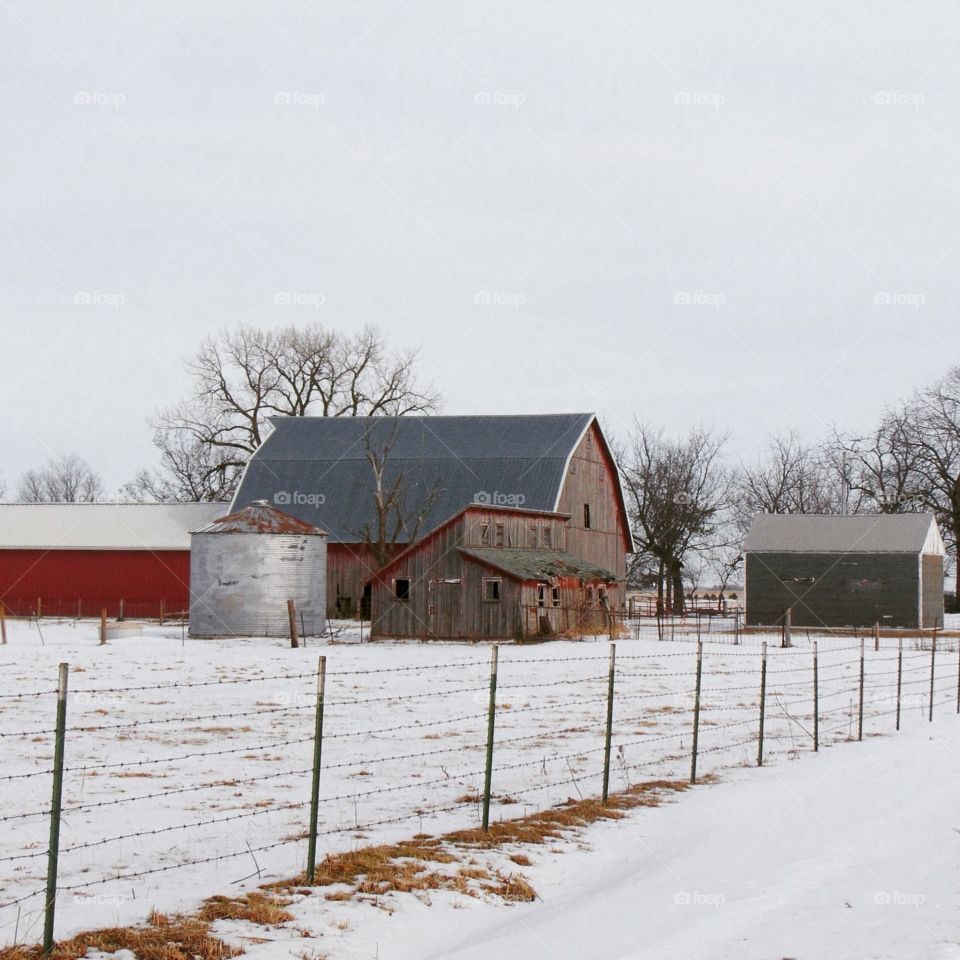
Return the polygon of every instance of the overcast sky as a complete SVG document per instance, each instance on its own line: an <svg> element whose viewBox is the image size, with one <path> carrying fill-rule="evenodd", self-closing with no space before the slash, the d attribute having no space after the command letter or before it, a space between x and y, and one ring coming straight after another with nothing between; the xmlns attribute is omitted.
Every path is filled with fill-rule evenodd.
<svg viewBox="0 0 960 960"><path fill-rule="evenodd" d="M813 438L837 424L869 426L884 406L960 361L957 304L960 275L960 35L956 3L698 2L475 0L468 2L62 2L8 2L0 15L0 251L2 474L9 493L21 471L56 453L78 451L115 487L153 459L147 416L178 399L187 385L182 363L207 333L223 326L317 321L350 330L375 322L397 346L420 347L422 372L443 393L446 413L596 411L616 431L635 413L679 433L697 422L731 432L731 456L751 458L768 433L794 427Z"/></svg>

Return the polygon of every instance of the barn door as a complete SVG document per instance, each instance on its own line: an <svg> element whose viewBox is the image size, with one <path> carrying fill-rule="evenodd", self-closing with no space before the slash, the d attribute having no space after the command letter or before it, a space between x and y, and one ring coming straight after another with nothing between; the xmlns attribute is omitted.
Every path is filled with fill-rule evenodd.
<svg viewBox="0 0 960 960"><path fill-rule="evenodd" d="M458 579L437 580L435 601L433 606L434 614L433 634L440 639L451 639L463 636L462 615L462 581Z"/></svg>

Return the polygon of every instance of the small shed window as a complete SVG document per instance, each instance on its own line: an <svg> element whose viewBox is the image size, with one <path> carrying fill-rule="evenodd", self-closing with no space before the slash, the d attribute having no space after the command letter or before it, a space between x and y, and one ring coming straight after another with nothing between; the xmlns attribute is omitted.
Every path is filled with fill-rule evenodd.
<svg viewBox="0 0 960 960"><path fill-rule="evenodd" d="M489 522L485 521L481 523L480 530L480 536L481 544L488 545L490 544L490 526Z"/></svg>
<svg viewBox="0 0 960 960"><path fill-rule="evenodd" d="M410 578L396 578L394 581L394 595L396 599L406 601L410 599Z"/></svg>
<svg viewBox="0 0 960 960"><path fill-rule="evenodd" d="M551 592L552 607L560 607L561 603L561 595L559 586L553 586Z"/></svg>
<svg viewBox="0 0 960 960"><path fill-rule="evenodd" d="M490 578L483 581L483 602L499 602L501 598L501 578Z"/></svg>
<svg viewBox="0 0 960 960"><path fill-rule="evenodd" d="M550 525L543 525L541 533L541 541L543 549L552 549L552 531Z"/></svg>
<svg viewBox="0 0 960 960"><path fill-rule="evenodd" d="M583 504L583 524L585 529L591 529L591 521L590 504Z"/></svg>
<svg viewBox="0 0 960 960"><path fill-rule="evenodd" d="M545 607L546 589L546 583L537 584L537 607Z"/></svg>
<svg viewBox="0 0 960 960"><path fill-rule="evenodd" d="M495 526L495 547L503 547L505 544L505 530L504 523L498 521Z"/></svg>
<svg viewBox="0 0 960 960"><path fill-rule="evenodd" d="M594 590L592 585L586 587L586 604L588 607L592 607L594 602Z"/></svg>
<svg viewBox="0 0 960 960"><path fill-rule="evenodd" d="M598 602L600 606L606 608L607 604L607 595L606 588L601 585L598 589Z"/></svg>

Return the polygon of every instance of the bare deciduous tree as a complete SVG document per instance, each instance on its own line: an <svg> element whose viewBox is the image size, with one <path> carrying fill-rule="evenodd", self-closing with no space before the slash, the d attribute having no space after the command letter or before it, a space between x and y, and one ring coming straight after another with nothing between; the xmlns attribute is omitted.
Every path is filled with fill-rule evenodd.
<svg viewBox="0 0 960 960"><path fill-rule="evenodd" d="M741 533L745 533L756 514L764 513L836 514L841 512L841 478L839 469L825 449L805 443L792 431L785 435L771 437L767 450L753 466L742 465L736 476L735 521Z"/></svg>
<svg viewBox="0 0 960 960"><path fill-rule="evenodd" d="M440 400L431 387L421 386L415 374L416 352L391 352L383 336L373 327L351 336L316 325L267 330L245 326L207 338L187 368L193 379L192 393L174 408L161 413L154 422L154 442L162 455L159 470L143 472L125 489L128 495L145 499L230 499L246 461L266 438L270 416L393 416L434 411Z"/></svg>
<svg viewBox="0 0 960 960"><path fill-rule="evenodd" d="M683 611L683 567L689 553L715 548L729 500L729 476L720 463L720 455L726 439L696 428L685 439L674 441L665 438L662 432L638 421L626 443L616 451L628 504L628 512L637 552L634 557L634 574L638 566L656 569L659 605Z"/></svg>
<svg viewBox="0 0 960 960"><path fill-rule="evenodd" d="M397 437L398 425L395 420L388 428L386 422L377 429L369 429L364 437L367 459L370 465L372 479L371 492L374 510L372 519L365 524L359 533L378 569L388 563L400 544L413 542L439 496L439 486L423 487L399 469L390 470L390 456Z"/></svg>
<svg viewBox="0 0 960 960"><path fill-rule="evenodd" d="M74 453L50 461L41 468L28 470L19 481L17 494L19 501L30 503L77 502L93 502L103 497L103 481L84 460Z"/></svg>

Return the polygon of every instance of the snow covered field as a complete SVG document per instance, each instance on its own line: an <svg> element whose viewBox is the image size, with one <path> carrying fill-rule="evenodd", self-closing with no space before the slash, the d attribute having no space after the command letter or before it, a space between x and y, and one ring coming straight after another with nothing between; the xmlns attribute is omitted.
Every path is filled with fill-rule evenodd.
<svg viewBox="0 0 960 960"><path fill-rule="evenodd" d="M297 649L268 640L182 641L180 627L148 627L146 635L97 646L95 623L10 622L10 644L0 650L0 800L0 944L39 938L45 872L57 663L71 663L57 934L144 919L148 911L191 909L210 894L235 892L300 872L304 867L318 654L328 657L320 814L320 853L478 824L482 788L490 648L464 645L362 644L346 629L338 642ZM732 929L756 928L774 900L835 866L812 820L803 821L814 833L792 839L807 863L781 892L723 886L710 850L753 829L767 837L759 854L776 864L773 839L788 816L824 817L834 803L852 812L857 804L837 784L869 755L901 786L881 798L862 793L861 801L884 804L863 819L877 837L883 833L899 790L922 794L927 781L956 778L948 765L912 775L907 761L957 728L958 654L945 642L936 661L935 698L939 724L927 724L931 653L914 640L904 643L901 732L897 738L839 747L816 759L803 756L812 750L812 655L804 638L792 649L769 648L764 771L730 771L756 764L761 637L747 636L743 645L705 643L699 773L726 769L736 784L703 788L662 809L630 815L642 833L607 824L590 829L598 856L574 855L601 900L607 883L643 861L635 880L661 893L689 891L695 902L662 909L646 900L654 926L678 922L686 933L734 916ZM492 817L509 819L565 800L600 794L607 681L607 643L600 641L501 648ZM689 777L695 643L627 639L619 641L611 790L649 779ZM850 637L820 641L820 734L823 747L857 736L859 648ZM864 738L895 730L897 650L890 640L877 653L867 644L864 693ZM682 811L697 810L701 848L685 819L674 826L677 847L656 846L660 870L699 863L704 880L665 887L649 861L651 824ZM572 855L534 872L534 885L548 903L512 911L537 913L569 895ZM818 783L817 804L794 805L787 794ZM726 896L723 911L700 911L699 892ZM363 937L334 956L374 956ZM462 934L463 922L453 918L448 933ZM484 910L489 937L501 936ZM389 956L424 956L422 948Z"/></svg>

